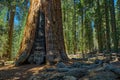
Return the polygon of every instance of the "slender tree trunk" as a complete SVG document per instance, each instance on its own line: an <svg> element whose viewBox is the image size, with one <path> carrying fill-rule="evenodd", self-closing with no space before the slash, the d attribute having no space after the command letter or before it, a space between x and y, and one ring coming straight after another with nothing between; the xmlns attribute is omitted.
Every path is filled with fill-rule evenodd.
<svg viewBox="0 0 120 80"><path fill-rule="evenodd" d="M120 11L118 9L117 14L117 30L119 30L118 33L118 48L120 44L120 35L119 37L120 33L119 34L120 30ZM120 8L120 0L118 0L117 3L117 8Z"/></svg>
<svg viewBox="0 0 120 80"><path fill-rule="evenodd" d="M12 10L11 8L9 14L10 19L9 17L8 30L8 49L7 50L8 58L11 59L12 53L12 45L13 33L14 25L14 21L15 11L12 11L15 10L15 8Z"/></svg>
<svg viewBox="0 0 120 80"><path fill-rule="evenodd" d="M74 6L73 19L73 23L72 21L73 29L73 37L74 35L73 43L74 47L73 45L74 50L73 48L74 51L74 54L76 54L77 48L77 43L76 30L76 4L75 0L74 1Z"/></svg>
<svg viewBox="0 0 120 80"><path fill-rule="evenodd" d="M107 52L110 52L111 49L110 44L110 32L109 19L109 14L108 7L109 9L108 1L106 0L104 0L105 6L105 14L106 26L106 42Z"/></svg>
<svg viewBox="0 0 120 80"><path fill-rule="evenodd" d="M63 23L64 29L64 39L66 51L68 54L69 48L68 45L69 47L68 41L69 43L68 38L67 34L68 36L67 32L67 28L65 24L66 24L66 7L64 5L66 5L66 1L62 1L63 4L62 5L62 9L63 7L62 11L63 15L61 16L63 16L63 20L64 24Z"/></svg>
<svg viewBox="0 0 120 80"><path fill-rule="evenodd" d="M109 0L110 4L110 8L111 22L112 34L112 38L114 46L114 51L117 52L118 52L118 38L117 34L116 25L115 13L114 0Z"/></svg>
<svg viewBox="0 0 120 80"><path fill-rule="evenodd" d="M102 30L101 26L102 18L101 13L99 0L97 0L97 19L96 26L97 32L98 44L99 52L102 52L103 50L102 35Z"/></svg>
<svg viewBox="0 0 120 80"><path fill-rule="evenodd" d="M82 8L82 20L81 24L82 22L82 27L81 31L82 35L82 57L85 58L84 49L84 39L83 41L84 33L84 10Z"/></svg>

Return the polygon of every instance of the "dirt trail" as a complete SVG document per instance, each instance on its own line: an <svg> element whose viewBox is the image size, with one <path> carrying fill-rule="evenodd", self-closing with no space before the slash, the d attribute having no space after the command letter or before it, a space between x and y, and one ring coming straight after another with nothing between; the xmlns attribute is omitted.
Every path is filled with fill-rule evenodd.
<svg viewBox="0 0 120 80"><path fill-rule="evenodd" d="M45 66L32 65L28 64L30 65L26 65L18 67L14 67L14 65L10 65L2 67L0 67L0 80L24 80L28 79L31 75L37 74L42 70L47 67Z"/></svg>
<svg viewBox="0 0 120 80"><path fill-rule="evenodd" d="M31 76L39 74L46 71L43 71L47 68L52 67L50 66L45 65L39 66L41 65L28 64L30 65L25 65L17 67L16 67L13 65L9 65L1 67L0 68L0 80L28 80ZM110 63L117 67L120 68L120 62L113 62L115 63ZM101 72L97 73L100 74L104 74ZM56 66L51 66L54 67ZM53 74L55 73L50 73ZM85 75L88 76L90 75Z"/></svg>

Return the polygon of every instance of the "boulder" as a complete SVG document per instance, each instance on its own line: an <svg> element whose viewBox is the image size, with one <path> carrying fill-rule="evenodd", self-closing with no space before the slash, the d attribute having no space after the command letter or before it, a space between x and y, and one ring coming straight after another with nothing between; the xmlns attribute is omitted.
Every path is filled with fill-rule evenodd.
<svg viewBox="0 0 120 80"><path fill-rule="evenodd" d="M56 69L54 68L47 68L46 71L49 72L56 71Z"/></svg>
<svg viewBox="0 0 120 80"><path fill-rule="evenodd" d="M115 68L110 71L114 72L116 74L120 75L120 68Z"/></svg>
<svg viewBox="0 0 120 80"><path fill-rule="evenodd" d="M116 74L120 75L120 68L114 66L110 64L106 64L105 66L104 64L104 69L107 70L114 72Z"/></svg>
<svg viewBox="0 0 120 80"><path fill-rule="evenodd" d="M109 70L113 69L113 65L105 63L104 62L103 66L105 70Z"/></svg>
<svg viewBox="0 0 120 80"><path fill-rule="evenodd" d="M98 64L93 64L89 66L88 65L88 69L93 69L99 67L97 66L102 66Z"/></svg>
<svg viewBox="0 0 120 80"><path fill-rule="evenodd" d="M94 63L97 64L103 64L103 60L96 59Z"/></svg>
<svg viewBox="0 0 120 80"><path fill-rule="evenodd" d="M78 62L74 62L71 66L71 67L78 68L82 67L82 63Z"/></svg>
<svg viewBox="0 0 120 80"><path fill-rule="evenodd" d="M93 71L89 79L90 80L118 80L116 79L117 77L114 73L107 71L106 72L94 73L93 75Z"/></svg>
<svg viewBox="0 0 120 80"><path fill-rule="evenodd" d="M41 77L40 76L36 76L35 75L31 76L28 80L41 80Z"/></svg>
<svg viewBox="0 0 120 80"><path fill-rule="evenodd" d="M73 76L68 76L63 74L57 73L55 74L51 77L48 79L46 80L78 80Z"/></svg>
<svg viewBox="0 0 120 80"><path fill-rule="evenodd" d="M72 66L68 66L65 68L70 68L68 69L74 68Z"/></svg>
<svg viewBox="0 0 120 80"><path fill-rule="evenodd" d="M67 68L58 68L57 71L60 72L67 72L71 69Z"/></svg>
<svg viewBox="0 0 120 80"><path fill-rule="evenodd" d="M77 80L75 77L71 76L64 76L63 79L66 80Z"/></svg>
<svg viewBox="0 0 120 80"><path fill-rule="evenodd" d="M62 62L60 62L56 64L56 67L59 68L65 68L66 66L67 65Z"/></svg>
<svg viewBox="0 0 120 80"><path fill-rule="evenodd" d="M84 76L88 73L87 70L86 70L79 68L74 68L65 73L65 75L70 76L79 77L79 78Z"/></svg>
<svg viewBox="0 0 120 80"><path fill-rule="evenodd" d="M64 80L64 76L66 75L59 73L55 73L57 74L53 74L51 77L50 76L48 80Z"/></svg>
<svg viewBox="0 0 120 80"><path fill-rule="evenodd" d="M82 61L84 59L80 58L72 58L72 60L78 61Z"/></svg>

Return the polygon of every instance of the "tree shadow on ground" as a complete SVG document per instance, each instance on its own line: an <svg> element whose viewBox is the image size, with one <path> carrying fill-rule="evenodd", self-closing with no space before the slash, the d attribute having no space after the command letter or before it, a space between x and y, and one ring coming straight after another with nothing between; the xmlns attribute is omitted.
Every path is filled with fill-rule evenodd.
<svg viewBox="0 0 120 80"><path fill-rule="evenodd" d="M31 76L36 73L41 69L44 69L44 67L42 66L31 64L27 65L25 65L18 67L14 67L13 65L5 66L0 68L0 80L25 80L29 78ZM37 71L37 69L38 69L38 70Z"/></svg>

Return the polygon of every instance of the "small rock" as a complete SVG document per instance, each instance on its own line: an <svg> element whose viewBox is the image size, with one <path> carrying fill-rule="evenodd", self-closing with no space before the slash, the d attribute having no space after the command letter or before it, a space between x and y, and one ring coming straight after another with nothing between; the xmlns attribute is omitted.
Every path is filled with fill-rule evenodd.
<svg viewBox="0 0 120 80"><path fill-rule="evenodd" d="M72 58L72 60L81 61L83 59L81 58Z"/></svg>
<svg viewBox="0 0 120 80"><path fill-rule="evenodd" d="M55 75L50 73L52 72L46 72L44 73L43 73L39 75L41 78L40 80L49 80L49 78L53 75Z"/></svg>
<svg viewBox="0 0 120 80"><path fill-rule="evenodd" d="M111 59L110 58L106 58L105 60L104 58L104 63L110 63Z"/></svg>
<svg viewBox="0 0 120 80"><path fill-rule="evenodd" d="M40 80L40 76L36 76L35 75L31 76L28 80Z"/></svg>
<svg viewBox="0 0 120 80"><path fill-rule="evenodd" d="M98 64L93 64L89 66L88 69L93 69L98 67L100 65Z"/></svg>
<svg viewBox="0 0 120 80"><path fill-rule="evenodd" d="M72 66L68 66L65 68L70 68L68 69L74 68Z"/></svg>
<svg viewBox="0 0 120 80"><path fill-rule="evenodd" d="M78 68L82 67L82 64L79 62L75 62L70 66L73 67Z"/></svg>
<svg viewBox="0 0 120 80"><path fill-rule="evenodd" d="M64 80L64 74L59 73L57 73L53 75L47 80Z"/></svg>
<svg viewBox="0 0 120 80"><path fill-rule="evenodd" d="M105 63L104 62L103 66L105 70L109 70L113 69L113 66L109 64Z"/></svg>
<svg viewBox="0 0 120 80"><path fill-rule="evenodd" d="M72 69L65 73L65 74L69 76L80 77L78 78L85 76L87 74L87 70L86 70L79 68L76 68Z"/></svg>
<svg viewBox="0 0 120 80"><path fill-rule="evenodd" d="M75 77L71 76L64 76L64 80L77 80Z"/></svg>
<svg viewBox="0 0 120 80"><path fill-rule="evenodd" d="M57 71L60 72L67 72L71 69L67 68L58 68Z"/></svg>
<svg viewBox="0 0 120 80"><path fill-rule="evenodd" d="M46 69L47 72L51 72L57 70L54 68L50 68Z"/></svg>
<svg viewBox="0 0 120 80"><path fill-rule="evenodd" d="M97 64L103 64L103 60L96 59L94 63Z"/></svg>
<svg viewBox="0 0 120 80"><path fill-rule="evenodd" d="M58 62L56 66L59 68L65 68L66 66L63 62L59 62L59 64Z"/></svg>

